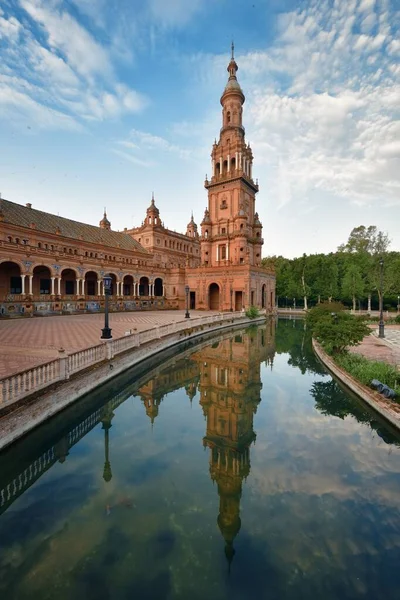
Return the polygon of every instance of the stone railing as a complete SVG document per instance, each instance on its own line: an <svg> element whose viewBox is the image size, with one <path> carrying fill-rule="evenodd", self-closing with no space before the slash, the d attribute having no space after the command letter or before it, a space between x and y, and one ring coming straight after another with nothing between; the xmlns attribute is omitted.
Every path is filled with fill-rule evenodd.
<svg viewBox="0 0 400 600"><path fill-rule="evenodd" d="M47 387L59 382L68 380L73 375L106 360L110 360L117 355L155 340L179 333L189 329L206 326L211 327L215 324L245 318L244 312L229 312L210 315L205 317L199 317L155 327L139 332L130 333L121 338L113 339L68 355L63 348L59 349L59 358L23 371L19 373L0 379L0 410L33 394Z"/></svg>

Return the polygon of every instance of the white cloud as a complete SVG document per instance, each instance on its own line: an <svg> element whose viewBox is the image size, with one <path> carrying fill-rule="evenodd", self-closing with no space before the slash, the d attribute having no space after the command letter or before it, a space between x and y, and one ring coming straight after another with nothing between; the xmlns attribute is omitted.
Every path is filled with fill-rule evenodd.
<svg viewBox="0 0 400 600"><path fill-rule="evenodd" d="M205 4L205 0L190 0L190 3L186 0L149 0L148 4L151 15L160 25L167 27L181 27L188 23L193 17Z"/></svg>
<svg viewBox="0 0 400 600"><path fill-rule="evenodd" d="M20 0L20 4L43 31L47 44L40 38L36 36L27 19L18 21L12 16L7 18L3 12L0 16L0 35L4 41L0 71L8 80L3 79L3 91L7 90L14 102L8 102L8 112L14 105L19 121L26 112L27 104L26 96L32 100L31 107L42 105L43 126L49 125L48 110L54 111L54 114L66 114L72 123L81 120L86 123L113 118L118 118L128 113L138 113L147 105L147 99L136 91L117 81L109 54L106 48L97 43L89 32L64 10L59 0ZM58 122L64 128L64 119L53 119L49 120L53 124Z"/></svg>

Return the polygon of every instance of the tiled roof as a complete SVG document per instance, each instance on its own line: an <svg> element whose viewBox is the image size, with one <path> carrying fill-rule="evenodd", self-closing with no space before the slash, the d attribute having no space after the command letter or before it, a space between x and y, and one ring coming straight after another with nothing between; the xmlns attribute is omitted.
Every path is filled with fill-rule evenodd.
<svg viewBox="0 0 400 600"><path fill-rule="evenodd" d="M32 230L31 224L34 224L37 231L60 235L62 237L106 246L118 249L143 252L147 254L147 251L135 240L128 234L105 229L76 221L31 208L1 198L0 203L0 208L3 215L3 222L14 225L28 228Z"/></svg>

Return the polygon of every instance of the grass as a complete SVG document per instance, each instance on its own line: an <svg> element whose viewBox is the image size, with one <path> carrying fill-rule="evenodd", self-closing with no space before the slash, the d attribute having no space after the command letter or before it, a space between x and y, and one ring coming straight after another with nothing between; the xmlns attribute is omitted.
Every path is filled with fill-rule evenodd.
<svg viewBox="0 0 400 600"><path fill-rule="evenodd" d="M336 363L363 384L369 387L372 379L376 379L387 385L396 391L397 396L400 396L400 373L395 366L382 362L369 360L362 356L348 353L335 355L334 359Z"/></svg>

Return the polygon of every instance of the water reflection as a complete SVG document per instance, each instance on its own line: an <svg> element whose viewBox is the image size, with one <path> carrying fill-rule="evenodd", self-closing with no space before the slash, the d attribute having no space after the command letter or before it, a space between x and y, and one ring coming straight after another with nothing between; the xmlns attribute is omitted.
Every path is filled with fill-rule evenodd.
<svg viewBox="0 0 400 600"><path fill-rule="evenodd" d="M352 598L363 587L358 578L367 571L373 582L370 598L377 599L376 591L385 578L387 599L397 575L380 577L385 562L375 557L387 547L392 562L399 546L396 537L398 463L381 450L384 445L398 453L398 438L327 375L312 353L308 332L301 321L289 321L241 330L230 331L188 347L178 355L163 356L147 371L136 369L91 395L0 456L0 593L16 600L28 598L145 598L236 600L246 597L297 598ZM346 570L351 561L357 565L353 574Z"/></svg>

